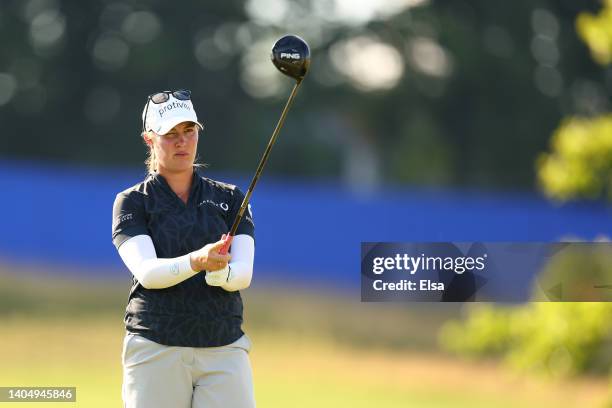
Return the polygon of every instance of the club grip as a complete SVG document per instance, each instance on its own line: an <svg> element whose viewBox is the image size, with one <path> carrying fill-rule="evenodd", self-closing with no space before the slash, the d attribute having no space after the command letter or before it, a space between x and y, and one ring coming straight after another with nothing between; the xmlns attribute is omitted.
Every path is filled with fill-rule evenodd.
<svg viewBox="0 0 612 408"><path fill-rule="evenodd" d="M223 255L227 254L231 245L232 239L233 241L233 236L228 234L223 234L222 238L221 239L225 241L222 247L220 248L219 253Z"/></svg>

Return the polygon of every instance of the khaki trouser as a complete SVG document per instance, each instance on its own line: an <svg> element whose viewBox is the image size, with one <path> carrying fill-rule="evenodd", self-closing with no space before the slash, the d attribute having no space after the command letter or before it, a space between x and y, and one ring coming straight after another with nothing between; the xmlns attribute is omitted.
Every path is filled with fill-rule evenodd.
<svg viewBox="0 0 612 408"><path fill-rule="evenodd" d="M251 368L248 353L251 348L250 339L245 335L232 344L220 347L199 348L167 346L159 344L135 334L126 334L123 345L123 384L122 395L125 408L255 408Z"/></svg>

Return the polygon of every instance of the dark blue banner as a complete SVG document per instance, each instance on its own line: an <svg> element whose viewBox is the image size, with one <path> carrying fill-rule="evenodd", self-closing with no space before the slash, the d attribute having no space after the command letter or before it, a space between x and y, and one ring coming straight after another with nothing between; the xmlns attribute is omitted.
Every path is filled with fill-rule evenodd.
<svg viewBox="0 0 612 408"><path fill-rule="evenodd" d="M385 301L468 302L480 301L495 302L561 301L612 301L612 242L576 243L389 243L361 243L361 285L362 301L370 302Z"/></svg>

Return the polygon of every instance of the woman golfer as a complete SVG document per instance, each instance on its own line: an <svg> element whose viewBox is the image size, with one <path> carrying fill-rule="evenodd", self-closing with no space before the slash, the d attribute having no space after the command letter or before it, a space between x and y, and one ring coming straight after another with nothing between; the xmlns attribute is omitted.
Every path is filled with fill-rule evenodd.
<svg viewBox="0 0 612 408"><path fill-rule="evenodd" d="M230 254L220 254L223 239L240 207L244 195L237 187L204 177L202 167L195 163L200 125L187 90L160 92L149 96L143 112L143 138L150 152L147 161L149 174L142 182L118 194L114 202L112 238L124 263L134 276L125 315L127 333L124 340L122 360L124 372L122 393L125 406L129 408L243 408L255 406L251 370L248 354L251 346L249 338L241 330L243 306L239 290L247 288L251 281L254 256L254 226L251 212L243 219L233 240Z"/></svg>

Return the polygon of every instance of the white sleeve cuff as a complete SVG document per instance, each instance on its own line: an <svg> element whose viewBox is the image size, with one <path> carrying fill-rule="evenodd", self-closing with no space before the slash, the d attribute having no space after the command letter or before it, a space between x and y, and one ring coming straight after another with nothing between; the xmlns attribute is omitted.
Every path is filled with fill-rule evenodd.
<svg viewBox="0 0 612 408"><path fill-rule="evenodd" d="M232 259L230 263L230 272L227 283L221 287L227 291L235 291L245 289L249 287L252 279L254 258L254 240L250 235L242 234L234 237L231 247L231 252Z"/></svg>

